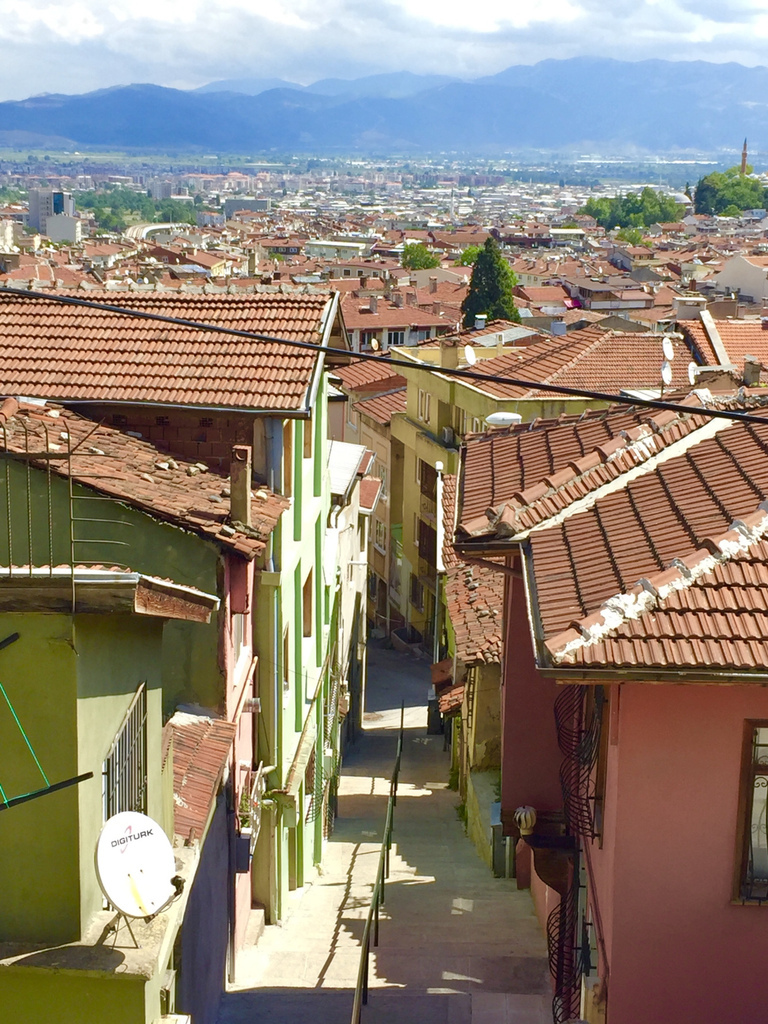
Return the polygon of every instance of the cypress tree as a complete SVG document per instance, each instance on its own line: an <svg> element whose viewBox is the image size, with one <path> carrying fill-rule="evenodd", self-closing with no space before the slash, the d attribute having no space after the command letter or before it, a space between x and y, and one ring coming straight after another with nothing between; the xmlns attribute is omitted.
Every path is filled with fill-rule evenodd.
<svg viewBox="0 0 768 1024"><path fill-rule="evenodd" d="M515 275L503 257L495 238L488 236L475 262L467 296L462 304L463 323L464 327L472 327L477 314L486 314L489 320L504 319L519 322L520 316L514 304L512 290L516 283Z"/></svg>

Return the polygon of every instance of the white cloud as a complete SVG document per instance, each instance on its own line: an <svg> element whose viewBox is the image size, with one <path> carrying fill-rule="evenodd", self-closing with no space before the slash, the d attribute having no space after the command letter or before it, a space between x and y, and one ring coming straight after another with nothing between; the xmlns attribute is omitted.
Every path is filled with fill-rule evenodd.
<svg viewBox="0 0 768 1024"><path fill-rule="evenodd" d="M181 0L0 0L0 98L19 98L43 91L77 92L134 81L189 87L220 78L275 76L305 83L327 76L350 77L383 71L411 70L474 77L495 72L515 63L588 55L637 60L646 58L732 60L751 65L764 63L768 36L768 9L764 0L528 0L524 4L501 0L383 0L365 5L353 0Z"/></svg>

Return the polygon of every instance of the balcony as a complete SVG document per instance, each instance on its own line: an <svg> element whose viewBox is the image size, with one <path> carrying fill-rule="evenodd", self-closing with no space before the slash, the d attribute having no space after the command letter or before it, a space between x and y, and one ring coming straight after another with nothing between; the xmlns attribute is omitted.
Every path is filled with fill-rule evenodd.
<svg viewBox="0 0 768 1024"><path fill-rule="evenodd" d="M432 524L436 524L437 506L435 497L421 491L420 495L419 514L421 519Z"/></svg>

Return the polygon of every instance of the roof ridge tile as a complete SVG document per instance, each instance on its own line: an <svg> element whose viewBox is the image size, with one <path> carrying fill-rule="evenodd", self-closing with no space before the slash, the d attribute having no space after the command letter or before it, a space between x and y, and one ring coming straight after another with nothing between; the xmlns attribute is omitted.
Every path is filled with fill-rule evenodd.
<svg viewBox="0 0 768 1024"><path fill-rule="evenodd" d="M616 594L604 601L598 610L578 620L571 622L567 629L545 641L544 645L555 665L561 665L577 648L590 647L605 640L619 627L653 610L676 590L687 589L718 566L744 554L768 534L768 501L762 501L755 512L734 521L729 529L719 536L703 539L701 547L683 558L676 558L668 568L650 577L645 577L627 591Z"/></svg>

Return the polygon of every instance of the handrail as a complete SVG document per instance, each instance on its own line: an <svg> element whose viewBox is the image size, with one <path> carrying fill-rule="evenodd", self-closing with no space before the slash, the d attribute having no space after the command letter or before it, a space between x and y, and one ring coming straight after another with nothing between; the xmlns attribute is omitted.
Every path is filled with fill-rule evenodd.
<svg viewBox="0 0 768 1024"><path fill-rule="evenodd" d="M379 938L379 911L385 900L385 881L389 875L394 809L396 805L398 784L403 746L404 718L404 702L402 702L395 763L390 780L390 789L385 820L384 831L376 877L372 894L372 899L363 932L360 961L354 997L351 1024L361 1024L362 1005L367 1005L370 949L371 945L371 933L373 929L373 945L377 947Z"/></svg>

